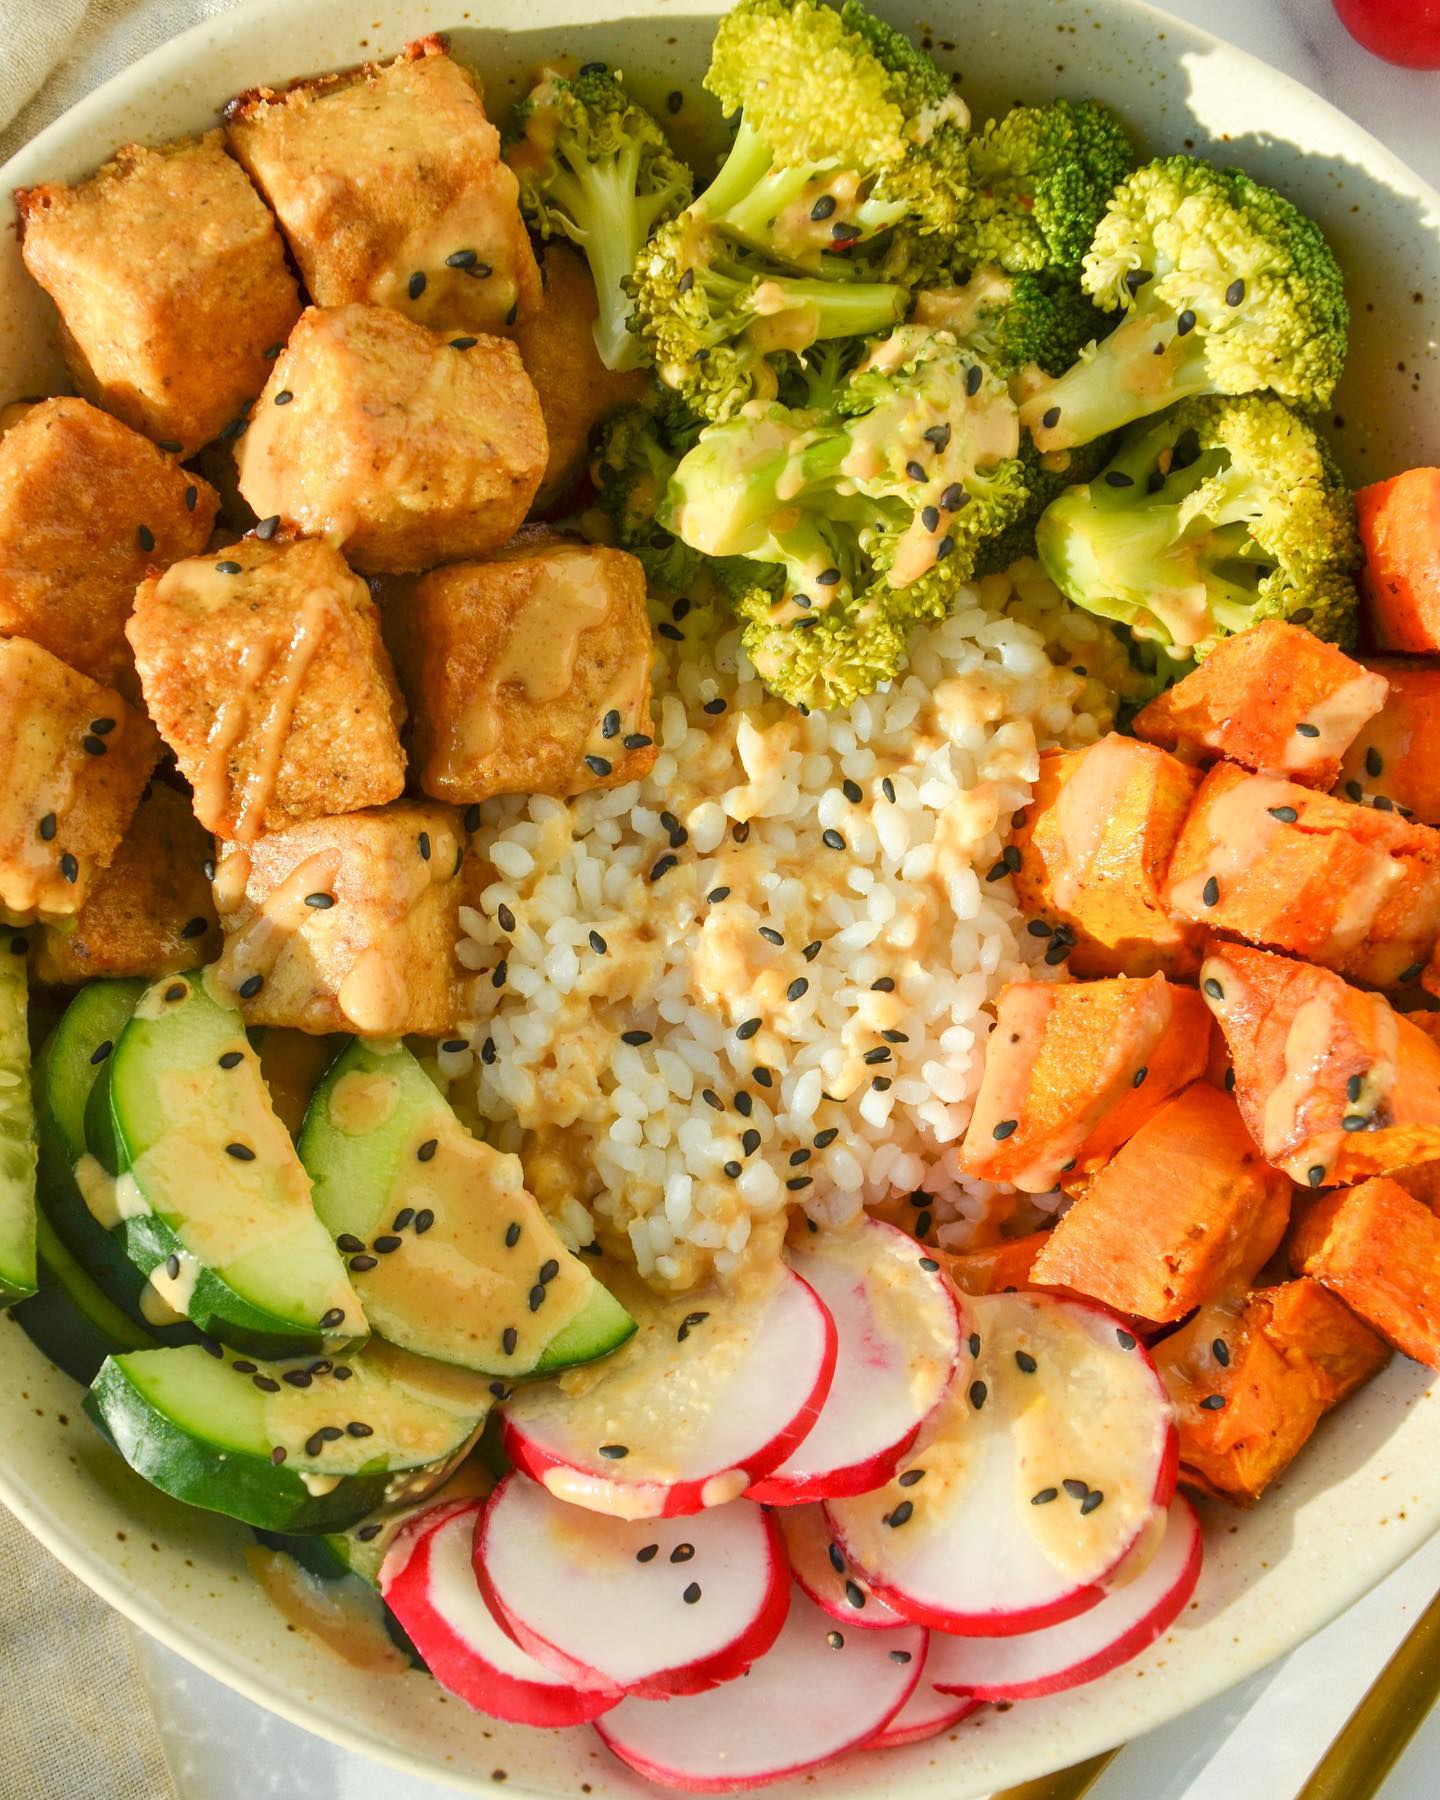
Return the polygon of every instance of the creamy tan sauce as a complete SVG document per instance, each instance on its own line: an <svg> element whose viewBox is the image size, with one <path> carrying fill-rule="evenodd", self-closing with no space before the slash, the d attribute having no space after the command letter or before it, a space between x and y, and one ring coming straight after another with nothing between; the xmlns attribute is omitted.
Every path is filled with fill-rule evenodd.
<svg viewBox="0 0 1440 1800"><path fill-rule="evenodd" d="M1312 707L1300 721L1314 727L1319 736L1312 737L1298 731L1291 732L1284 741L1283 768L1291 771L1304 770L1342 757L1361 727L1382 708L1388 686L1383 676L1362 670Z"/></svg>
<svg viewBox="0 0 1440 1800"><path fill-rule="evenodd" d="M140 1216L151 1211L133 1176L128 1173L117 1178L110 1175L93 1155L86 1151L74 1165L74 1179L87 1208L97 1223L107 1230L111 1230L127 1219Z"/></svg>
<svg viewBox="0 0 1440 1800"><path fill-rule="evenodd" d="M184 1251L176 1255L177 1269L173 1277L165 1264L158 1265L151 1273L141 1293L140 1306L144 1318L153 1325L173 1324L188 1316L193 1294L201 1272L201 1264Z"/></svg>
<svg viewBox="0 0 1440 1800"><path fill-rule="evenodd" d="M399 1096L399 1083L396 1077L379 1072L354 1069L341 1076L331 1090L327 1108L330 1121L345 1135L366 1135L383 1127L392 1115Z"/></svg>
<svg viewBox="0 0 1440 1800"><path fill-rule="evenodd" d="M244 1552L250 1573L268 1599L292 1627L319 1642L348 1665L371 1674L401 1674L409 1667L408 1661L385 1632L377 1600L356 1581L323 1582L304 1571L294 1559L284 1553L249 1544Z"/></svg>
<svg viewBox="0 0 1440 1800"><path fill-rule="evenodd" d="M306 902L308 896L319 893L331 894L341 866L341 851L333 849L318 852L302 861L289 876L258 903L250 920L240 929L229 933L214 973L220 985L234 994L251 975L269 976L294 935L318 915ZM217 891L223 877L227 900L231 899L232 883L248 879L249 857L243 852L225 856L217 870ZM220 905L217 893L217 909L227 916L237 909L237 904Z"/></svg>

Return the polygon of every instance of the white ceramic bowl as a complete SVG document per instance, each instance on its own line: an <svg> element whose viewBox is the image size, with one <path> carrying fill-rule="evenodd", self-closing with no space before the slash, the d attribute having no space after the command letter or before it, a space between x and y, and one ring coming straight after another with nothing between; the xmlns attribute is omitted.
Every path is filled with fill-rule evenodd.
<svg viewBox="0 0 1440 1800"><path fill-rule="evenodd" d="M1420 400L1417 370L1435 357L1427 329L1440 298L1440 199L1371 137L1291 80L1134 0L937 0L931 16L939 58L960 71L974 110L1053 95L1096 96L1116 107L1148 148L1231 157L1321 219L1346 266L1355 321L1349 369L1336 404L1335 443L1356 482L1440 456L1440 428ZM655 1791L615 1763L587 1730L542 1734L471 1715L422 1675L364 1675L288 1629L247 1575L244 1528L173 1503L132 1476L83 1419L77 1390L33 1349L17 1327L0 1326L0 1498L94 1590L199 1667L296 1722L346 1745L472 1792L492 1793L500 1770L514 1796L636 1796ZM776 1796L821 1791L832 1800L964 1800L1095 1753L1204 1701L1313 1633L1385 1575L1440 1524L1435 1393L1415 1365L1401 1361L1325 1423L1294 1468L1250 1514L1210 1507L1205 1577L1180 1626L1140 1660L1073 1694L981 1714L941 1739L880 1757L854 1756L810 1781L781 1784ZM686 97L678 120L704 134L700 87L715 0L686 13L672 0L617 0L624 17L604 20L597 0L496 0L484 27L450 0L255 0L176 39L86 99L8 164L0 187L85 175L118 144L205 128L230 93L387 54L427 31L454 27L455 49L481 71L498 118L537 58L564 50L615 62L652 99L679 88ZM48 305L23 274L12 231L0 254L0 401L63 384ZM916 27L906 10L880 3L901 27Z"/></svg>

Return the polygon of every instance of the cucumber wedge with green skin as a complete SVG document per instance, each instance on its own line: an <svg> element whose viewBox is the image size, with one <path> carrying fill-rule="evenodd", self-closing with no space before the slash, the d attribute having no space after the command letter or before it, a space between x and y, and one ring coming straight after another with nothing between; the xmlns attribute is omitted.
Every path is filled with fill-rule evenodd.
<svg viewBox="0 0 1440 1800"><path fill-rule="evenodd" d="M487 1381L374 1341L348 1358L264 1364L195 1346L129 1353L107 1359L87 1394L84 1406L134 1471L174 1498L275 1533L339 1533L376 1511L412 1503L433 1490L466 1454L493 1401Z"/></svg>
<svg viewBox="0 0 1440 1800"><path fill-rule="evenodd" d="M505 1378L544 1373L597 1359L619 1347L636 1329L627 1312L564 1245L524 1184L520 1163L472 1137L408 1050L355 1040L333 1064L316 1089L299 1140L300 1156L313 1181L315 1210L342 1250L373 1330L414 1352Z"/></svg>
<svg viewBox="0 0 1440 1800"><path fill-rule="evenodd" d="M37 1292L35 1235L36 1149L31 1097L27 974L23 938L0 931L0 1305L6 1305Z"/></svg>
<svg viewBox="0 0 1440 1800"><path fill-rule="evenodd" d="M282 1357L336 1350L369 1330L359 1300L311 1203L309 1180L271 1103L239 1012L211 994L201 974L166 977L145 989L104 1067L103 1081L115 1137L117 1212L123 1221L127 1254L165 1301L200 1329L235 1347L261 1356ZM87 1122L87 1140L101 1157L106 1149Z"/></svg>
<svg viewBox="0 0 1440 1800"><path fill-rule="evenodd" d="M158 1347L157 1340L120 1309L101 1290L62 1243L43 1212L37 1217L38 1292L15 1306L13 1316L33 1342L56 1366L84 1387L90 1384L108 1356Z"/></svg>

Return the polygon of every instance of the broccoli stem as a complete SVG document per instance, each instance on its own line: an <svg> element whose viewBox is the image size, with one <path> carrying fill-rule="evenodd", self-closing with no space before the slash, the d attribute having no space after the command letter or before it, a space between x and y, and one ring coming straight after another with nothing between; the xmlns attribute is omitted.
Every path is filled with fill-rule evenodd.
<svg viewBox="0 0 1440 1800"><path fill-rule="evenodd" d="M1147 308L1141 302L1112 334L1090 347L1066 373L1029 396L1021 408L1021 421L1041 453L1079 447L1170 406L1175 401L1212 391L1202 333L1198 328L1181 337L1168 308Z"/></svg>

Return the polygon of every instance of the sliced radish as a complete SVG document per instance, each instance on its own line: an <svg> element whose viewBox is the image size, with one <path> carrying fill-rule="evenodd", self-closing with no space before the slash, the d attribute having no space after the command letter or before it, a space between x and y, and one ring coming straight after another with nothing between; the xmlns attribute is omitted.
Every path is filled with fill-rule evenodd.
<svg viewBox="0 0 1440 1800"><path fill-rule="evenodd" d="M1178 1452L1170 1402L1147 1354L1131 1332L1102 1307L1036 1292L970 1298L974 1366L930 1416L894 1480L873 1494L826 1502L826 1514L848 1560L861 1568L877 1596L914 1621L961 1635L999 1636L1032 1631L1082 1613L1104 1598L1104 1582L1137 1544L1173 1494Z"/></svg>
<svg viewBox="0 0 1440 1800"><path fill-rule="evenodd" d="M864 1748L871 1750L900 1748L932 1737L965 1719L978 1710L983 1703L968 1696L955 1696L940 1692L930 1679L930 1665L941 1645L947 1641L938 1634L931 1634L926 1669L910 1698L897 1714Z"/></svg>
<svg viewBox="0 0 1440 1800"><path fill-rule="evenodd" d="M770 1514L744 1499L682 1520L628 1521L571 1507L523 1475L511 1473L492 1494L475 1537L475 1570L487 1601L520 1645L539 1661L590 1688L656 1698L697 1693L739 1675L774 1642L785 1620L791 1590L782 1541Z"/></svg>
<svg viewBox="0 0 1440 1800"><path fill-rule="evenodd" d="M442 1686L475 1709L505 1721L543 1727L570 1726L594 1719L615 1704L614 1694L585 1690L535 1661L498 1625L479 1589L472 1566L472 1542L484 1501L472 1500L437 1508L408 1525L393 1541L379 1574L384 1598Z"/></svg>
<svg viewBox="0 0 1440 1800"><path fill-rule="evenodd" d="M958 1638L934 1639L948 1647L942 1664L927 1668L927 1675L944 1692L980 1700L1037 1698L1089 1682L1137 1655L1169 1627L1192 1595L1201 1569L1203 1546L1200 1522L1190 1501L1178 1493L1172 1500L1158 1548L1135 1579L1121 1585L1128 1566L1123 1563L1103 1600L1081 1616L1037 1632L997 1639Z"/></svg>
<svg viewBox="0 0 1440 1800"><path fill-rule="evenodd" d="M723 1792L759 1786L812 1768L871 1740L906 1703L923 1673L927 1633L913 1626L891 1633L843 1633L829 1616L796 1591L783 1631L767 1655L753 1665L745 1679L716 1690L662 1704L627 1698L595 1727L612 1751L641 1774L663 1785L695 1792Z"/></svg>
<svg viewBox="0 0 1440 1800"><path fill-rule="evenodd" d="M807 1595L833 1618L853 1628L886 1630L910 1623L873 1594L864 1578L850 1568L819 1504L781 1508L776 1514L795 1579Z"/></svg>
<svg viewBox="0 0 1440 1800"><path fill-rule="evenodd" d="M513 1462L565 1502L628 1519L686 1515L734 1500L786 1458L814 1424L831 1382L836 1356L835 1324L810 1287L783 1265L731 1293L626 1299L639 1324L636 1335L610 1357L556 1383L519 1389L506 1407L504 1444Z"/></svg>
<svg viewBox="0 0 1440 1800"><path fill-rule="evenodd" d="M962 1317L956 1294L933 1259L899 1228L868 1218L852 1229L806 1238L786 1252L789 1265L813 1288L835 1320L838 1344L835 1376L816 1424L784 1462L750 1489L751 1497L780 1506L866 1492L887 1481L924 1420L948 1388L963 1350Z"/></svg>

